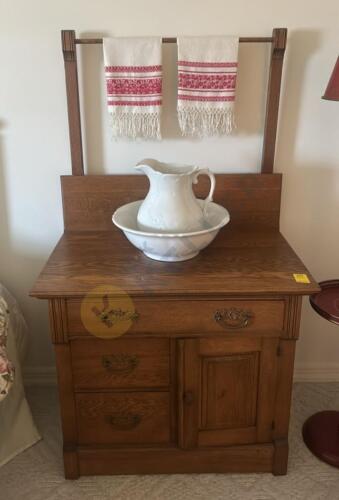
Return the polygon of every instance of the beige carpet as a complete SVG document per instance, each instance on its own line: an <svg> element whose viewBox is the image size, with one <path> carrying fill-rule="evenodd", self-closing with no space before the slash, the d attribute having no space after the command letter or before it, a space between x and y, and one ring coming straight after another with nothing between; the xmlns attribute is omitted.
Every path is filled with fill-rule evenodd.
<svg viewBox="0 0 339 500"><path fill-rule="evenodd" d="M64 481L61 457L61 441L56 390L48 388L31 388L28 394L37 425L45 440L20 455L0 469L0 498L4 500L68 500L79 499L104 500L108 499L159 500L216 500L220 499L235 500L298 500L339 499L339 470L325 464L313 457L303 444L301 437L301 426L307 416L321 409L339 409L339 384L296 384L294 388L294 398L290 434L290 455L288 476L274 478L271 474L223 475L208 474L198 475L124 476L83 477L76 481Z"/></svg>

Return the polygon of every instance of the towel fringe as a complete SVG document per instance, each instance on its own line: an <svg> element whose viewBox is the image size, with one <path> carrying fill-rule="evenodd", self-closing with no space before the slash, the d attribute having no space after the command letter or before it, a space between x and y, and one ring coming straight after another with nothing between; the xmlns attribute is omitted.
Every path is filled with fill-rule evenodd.
<svg viewBox="0 0 339 500"><path fill-rule="evenodd" d="M122 137L131 139L135 139L138 137L142 137L148 139L154 139L161 140L160 123L160 113L133 113L132 111L126 112L121 112L120 110L110 111L110 122L113 138Z"/></svg>
<svg viewBox="0 0 339 500"><path fill-rule="evenodd" d="M234 114L234 110L231 108L225 109L205 108L201 109L197 108L184 108L180 107L178 110L178 117L181 130L184 136L195 136L199 137L208 136L223 135L230 134L236 127Z"/></svg>

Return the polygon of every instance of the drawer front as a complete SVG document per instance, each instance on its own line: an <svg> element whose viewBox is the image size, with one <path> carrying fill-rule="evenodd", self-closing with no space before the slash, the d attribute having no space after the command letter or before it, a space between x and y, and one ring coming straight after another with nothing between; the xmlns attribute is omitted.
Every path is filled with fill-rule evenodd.
<svg viewBox="0 0 339 500"><path fill-rule="evenodd" d="M118 338L113 340L83 339L71 341L71 346L73 373L73 378L75 390L83 389L110 388L129 388L138 387L142 388L165 387L169 385L169 338L135 339Z"/></svg>
<svg viewBox="0 0 339 500"><path fill-rule="evenodd" d="M283 326L285 302L280 300L169 300L134 299L135 314L130 320L132 311L125 311L129 318L129 324L128 333L199 333L210 332L215 333L245 331L283 330ZM96 332L88 332L81 318L81 299L69 299L67 303L67 323L69 335L83 335L96 334L102 332L102 336L109 336L110 328L114 336L114 327L111 322L104 321L107 317L97 319ZM107 311L108 317L111 312L108 307Z"/></svg>
<svg viewBox="0 0 339 500"><path fill-rule="evenodd" d="M170 439L170 403L169 392L130 392L129 393L99 394L81 393L76 394L76 403L78 427L78 444L151 444L168 443Z"/></svg>

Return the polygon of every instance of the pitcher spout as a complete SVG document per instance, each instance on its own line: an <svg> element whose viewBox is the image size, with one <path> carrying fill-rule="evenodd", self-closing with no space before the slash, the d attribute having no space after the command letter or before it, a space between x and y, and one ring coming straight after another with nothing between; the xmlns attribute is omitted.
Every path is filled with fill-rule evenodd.
<svg viewBox="0 0 339 500"><path fill-rule="evenodd" d="M187 176L187 177L193 174L199 170L199 167L195 166L188 165L174 164L162 162L158 161L154 159L145 159L136 164L135 168L142 171L149 176L153 174L156 174L164 176L181 176L179 177Z"/></svg>
<svg viewBox="0 0 339 500"><path fill-rule="evenodd" d="M144 173L149 177L154 173L159 172L160 170L159 166L162 165L157 160L151 159L145 159L141 161L136 164L135 169L142 171Z"/></svg>

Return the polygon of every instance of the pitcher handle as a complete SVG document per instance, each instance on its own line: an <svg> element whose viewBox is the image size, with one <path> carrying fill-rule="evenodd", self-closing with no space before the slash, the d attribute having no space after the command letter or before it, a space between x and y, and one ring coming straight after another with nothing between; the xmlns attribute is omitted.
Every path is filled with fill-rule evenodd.
<svg viewBox="0 0 339 500"><path fill-rule="evenodd" d="M215 180L215 175L207 168L198 170L194 175L193 180L193 184L197 184L199 175L204 174L209 176L211 184L210 190L208 195L205 199L204 202L204 209L205 209L208 203L213 201L213 196L214 194L216 181Z"/></svg>

